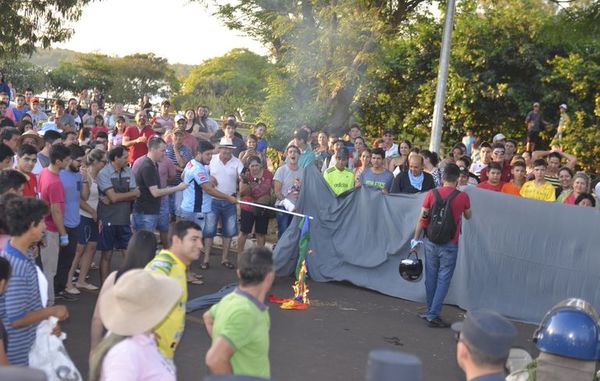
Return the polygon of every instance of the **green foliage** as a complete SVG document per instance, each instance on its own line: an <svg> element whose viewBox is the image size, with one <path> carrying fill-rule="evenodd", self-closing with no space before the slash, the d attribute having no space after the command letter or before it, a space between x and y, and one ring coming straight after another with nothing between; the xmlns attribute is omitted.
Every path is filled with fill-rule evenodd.
<svg viewBox="0 0 600 381"><path fill-rule="evenodd" d="M102 90L107 96L108 100L116 102L133 103L144 94L152 95L167 96L171 93L179 90L179 85L174 72L170 67L166 59L158 57L151 53L143 54L138 53L120 58L99 54L78 54L74 60L60 62L57 68L50 71L49 76L52 89L58 93L69 91L77 93L84 89L88 89L96 87Z"/></svg>
<svg viewBox="0 0 600 381"><path fill-rule="evenodd" d="M174 98L175 106L179 109L191 107L195 108L201 103L210 107L212 115L225 115L231 113L237 114L240 119L256 120L265 99L267 81L273 69L266 57L260 56L245 49L234 49L223 56L210 59L193 68L189 75L183 82L181 95Z"/></svg>
<svg viewBox="0 0 600 381"><path fill-rule="evenodd" d="M0 34L0 59L10 59L15 58L22 54L30 54L38 47L48 48L52 43L67 40L74 31L66 25L79 19L83 6L90 2L90 0L30 0L26 1L0 0L0 6L2 17L2 26Z"/></svg>
<svg viewBox="0 0 600 381"><path fill-rule="evenodd" d="M40 93L49 87L49 80L46 71L41 67L33 64L23 59L13 59L5 61L0 61L0 67L3 68L6 80L12 84L14 89L18 92L24 92L24 88L31 87L38 93Z"/></svg>

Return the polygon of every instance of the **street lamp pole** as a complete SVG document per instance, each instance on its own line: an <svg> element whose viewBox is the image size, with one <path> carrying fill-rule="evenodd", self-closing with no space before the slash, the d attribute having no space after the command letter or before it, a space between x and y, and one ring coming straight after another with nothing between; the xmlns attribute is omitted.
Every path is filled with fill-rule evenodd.
<svg viewBox="0 0 600 381"><path fill-rule="evenodd" d="M448 0L447 5L440 57L435 101L432 124L431 137L429 149L433 152L439 153L442 134L445 99L446 92L451 43L453 25L453 21L455 10L455 0Z"/></svg>

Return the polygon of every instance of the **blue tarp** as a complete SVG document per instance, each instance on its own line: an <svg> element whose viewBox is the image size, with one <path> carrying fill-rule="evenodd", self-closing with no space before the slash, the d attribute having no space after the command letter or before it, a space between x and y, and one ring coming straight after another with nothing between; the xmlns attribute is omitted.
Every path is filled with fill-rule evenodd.
<svg viewBox="0 0 600 381"><path fill-rule="evenodd" d="M570 297L581 297L600 309L600 212L595 209L524 199L509 195L472 188L467 191L471 199L473 217L463 223L456 269L446 303L457 305L465 309L489 308L514 319L531 322L540 321L546 311L561 300ZM425 302L425 290L423 280L414 283L403 280L398 273L399 262L406 256L424 195L384 195L379 192L363 188L336 198L316 168L307 168L298 204L298 211L312 216L310 249L314 253L308 257L307 266L311 279L318 281L345 281L392 296L419 302ZM295 218L276 246L274 256L277 275L284 277L293 273L298 253L299 219Z"/></svg>

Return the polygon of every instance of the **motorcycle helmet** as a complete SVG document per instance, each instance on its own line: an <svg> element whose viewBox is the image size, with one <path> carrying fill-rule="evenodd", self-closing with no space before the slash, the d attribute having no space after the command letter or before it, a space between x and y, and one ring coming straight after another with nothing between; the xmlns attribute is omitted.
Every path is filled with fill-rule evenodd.
<svg viewBox="0 0 600 381"><path fill-rule="evenodd" d="M564 357L587 361L600 360L600 339L599 318L595 309L587 302L581 299L570 298L561 302L548 311L533 336L533 340L539 350L548 353Z"/></svg>
<svg viewBox="0 0 600 381"><path fill-rule="evenodd" d="M419 281L422 277L423 271L423 262L418 256L416 252L410 252L407 258L400 261L399 269L399 273L402 278L406 280L411 282L415 282ZM410 257L414 254L414 258Z"/></svg>

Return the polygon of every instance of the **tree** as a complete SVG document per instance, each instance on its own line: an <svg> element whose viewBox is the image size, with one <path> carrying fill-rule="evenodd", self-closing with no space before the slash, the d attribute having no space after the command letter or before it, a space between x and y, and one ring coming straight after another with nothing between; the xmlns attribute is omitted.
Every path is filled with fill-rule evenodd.
<svg viewBox="0 0 600 381"><path fill-rule="evenodd" d="M319 127L326 126L334 133L341 134L346 128L355 104L357 90L364 82L364 77L374 52L379 48L382 42L396 34L410 13L426 1L420 0L365 0L293 1L242 0L226 3L214 1L218 14L229 28L242 31L262 42L271 49L271 55L277 67L275 82L285 82L288 90L278 93L291 99L293 103L287 103L287 107L273 112L275 105L284 105L275 94L268 94L266 109L272 110L264 115L271 118L270 123L284 131L297 127L284 124L293 121L306 120L309 111L319 110L320 114L310 118L317 121Z"/></svg>
<svg viewBox="0 0 600 381"><path fill-rule="evenodd" d="M15 58L22 54L31 54L38 47L49 47L52 43L67 40L74 32L65 23L77 21L81 15L81 9L91 0L32 0L24 1L0 0L0 8L2 12L2 31L0 35L0 58Z"/></svg>
<svg viewBox="0 0 600 381"><path fill-rule="evenodd" d="M265 100L267 81L273 70L272 66L265 57L260 56L245 49L234 49L223 56L210 59L193 68L190 74L183 82L181 96L175 97L175 107L180 108L190 107L195 108L200 103L206 104L212 111L213 115L222 115L234 113L241 119L256 120Z"/></svg>
<svg viewBox="0 0 600 381"><path fill-rule="evenodd" d="M49 88L49 81L46 70L40 66L32 64L24 59L12 59L8 60L0 61L0 66L3 68L6 80L11 83L14 89L18 92L24 92L25 88L32 87L36 92L40 93Z"/></svg>

